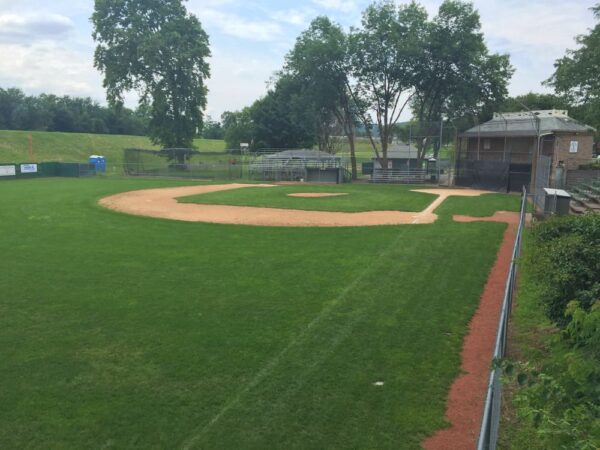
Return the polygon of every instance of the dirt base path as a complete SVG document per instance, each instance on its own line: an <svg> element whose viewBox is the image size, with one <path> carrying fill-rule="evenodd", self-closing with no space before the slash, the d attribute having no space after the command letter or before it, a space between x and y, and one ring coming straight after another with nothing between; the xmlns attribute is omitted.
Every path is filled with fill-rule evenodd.
<svg viewBox="0 0 600 450"><path fill-rule="evenodd" d="M489 378L498 322L502 304L506 279L509 270L519 217L519 213L509 212L496 212L493 216L480 218L464 216L454 216L454 220L458 222L490 221L508 223L508 225L494 265L489 275L477 310L470 323L468 333L464 340L461 355L461 375L456 378L451 387L447 403L446 418L451 424L450 428L442 429L424 441L422 446L427 450L460 450L476 449L477 441Z"/></svg>
<svg viewBox="0 0 600 450"><path fill-rule="evenodd" d="M421 212L386 211L344 212L313 211L257 207L182 203L177 202L175 198L205 193L252 187L272 188L276 185L260 184L227 184L223 185L204 185L142 190L126 192L103 198L99 203L108 208L130 214L185 221L266 226L327 227L392 225L407 224L424 224L434 222L438 216L432 212L449 196L477 196L487 192L468 189L424 189L415 191L438 195L437 199Z"/></svg>

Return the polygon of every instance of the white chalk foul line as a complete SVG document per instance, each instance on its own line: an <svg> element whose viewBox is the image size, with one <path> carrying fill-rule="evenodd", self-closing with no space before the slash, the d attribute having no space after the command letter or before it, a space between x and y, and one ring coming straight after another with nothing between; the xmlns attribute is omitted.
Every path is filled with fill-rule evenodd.
<svg viewBox="0 0 600 450"><path fill-rule="evenodd" d="M280 362L293 348L298 346L310 338L311 332L320 322L338 306L343 303L343 301L347 296L365 277L376 264L393 250L403 234L399 233L397 237L381 251L366 269L342 290L340 294L321 311L304 329L300 334L290 341L286 347L264 365L250 381L233 397L228 401L210 421L203 426L198 428L191 437L186 440L182 447L185 450L191 449L197 441L215 425L226 413L239 404L245 394L261 383L278 366ZM349 334L349 331L357 321L353 320L342 331L341 335L332 342L334 346L338 344Z"/></svg>

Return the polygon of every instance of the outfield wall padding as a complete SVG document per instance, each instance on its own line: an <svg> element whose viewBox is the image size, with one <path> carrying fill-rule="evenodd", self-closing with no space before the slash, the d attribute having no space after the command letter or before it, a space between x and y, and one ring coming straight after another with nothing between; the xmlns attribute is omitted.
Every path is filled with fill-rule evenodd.
<svg viewBox="0 0 600 450"><path fill-rule="evenodd" d="M91 176L96 174L95 166L93 164L85 163L46 162L35 163L23 162L18 163L0 163L0 172L0 180L51 177L74 177Z"/></svg>

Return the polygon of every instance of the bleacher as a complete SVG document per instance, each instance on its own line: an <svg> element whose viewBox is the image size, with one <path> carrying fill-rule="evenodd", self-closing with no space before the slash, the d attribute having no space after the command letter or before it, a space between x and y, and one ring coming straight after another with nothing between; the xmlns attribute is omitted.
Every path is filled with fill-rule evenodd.
<svg viewBox="0 0 600 450"><path fill-rule="evenodd" d="M587 212L600 213L600 179L588 181L579 184L569 190L571 197L570 209L572 214L583 214Z"/></svg>

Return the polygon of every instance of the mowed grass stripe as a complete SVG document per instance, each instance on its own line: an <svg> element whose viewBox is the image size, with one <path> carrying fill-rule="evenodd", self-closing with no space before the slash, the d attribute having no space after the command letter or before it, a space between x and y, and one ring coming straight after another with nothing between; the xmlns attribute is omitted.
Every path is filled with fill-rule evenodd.
<svg viewBox="0 0 600 450"><path fill-rule="evenodd" d="M179 448L241 392L264 367L304 332L314 318L328 311L301 341L291 347L258 383L254 384L191 446L205 448L417 448L421 438L444 425L444 403L448 387L458 370L461 342L502 235L502 224L456 224L442 221L432 225L337 229L295 229L185 223L124 215L105 210L94 203L99 197L122 191L187 183L113 179L66 180L58 179L0 183L0 250L5 257L0 261L0 347L4 350L0 371L0 447L89 448ZM371 385L376 377L386 381L382 389Z"/></svg>
<svg viewBox="0 0 600 450"><path fill-rule="evenodd" d="M374 270L395 265L393 269L382 271L381 275L392 278L383 281L371 271L361 287L352 291L341 305L325 317L311 335L306 344L293 349L262 382L244 396L244 401L240 402L196 441L196 448L232 447L243 443L243 448L263 448L274 443L293 448L418 448L422 438L430 433L431 428L442 428L445 424L443 418L448 383L458 374L458 353L470 316L478 302L479 289L486 278L476 268L486 266L491 258L475 257L472 263L463 266L462 280L472 285L468 288L459 289L446 270L437 271L434 264L430 269L424 263L427 259L416 256L422 251L429 255L422 239L393 247ZM450 256L457 246L438 243L430 246L442 259ZM474 228L470 230L476 243L490 231ZM414 236L400 232L399 241ZM383 387L372 386L377 379L385 382ZM413 273L413 265L422 267L421 273ZM477 252L477 248L469 246L468 252Z"/></svg>
<svg viewBox="0 0 600 450"><path fill-rule="evenodd" d="M349 321L340 321L334 324L328 323L321 331L317 328L342 306L349 293L358 288L366 276L371 275L374 268L378 268L380 260L397 244L398 237L392 243L379 251L377 258L360 273L354 280L347 284L337 297L331 301L326 303L325 307L320 312L288 345L262 368L251 381L214 416L209 423L202 427L198 434L193 435L189 440L185 442L183 448L189 449L225 414L239 403L244 395L259 384L275 370L282 360L295 351L302 352L303 347L309 347L317 350L309 356L310 360L302 359L303 363L302 368L291 384L295 385L294 391L298 390L298 380L306 379L306 374L316 369L350 333L357 321L361 319L365 311L364 307L355 310ZM316 345L309 346L307 341L314 340L320 335ZM323 338L324 333L330 334L327 338ZM299 359L292 354L290 358Z"/></svg>

